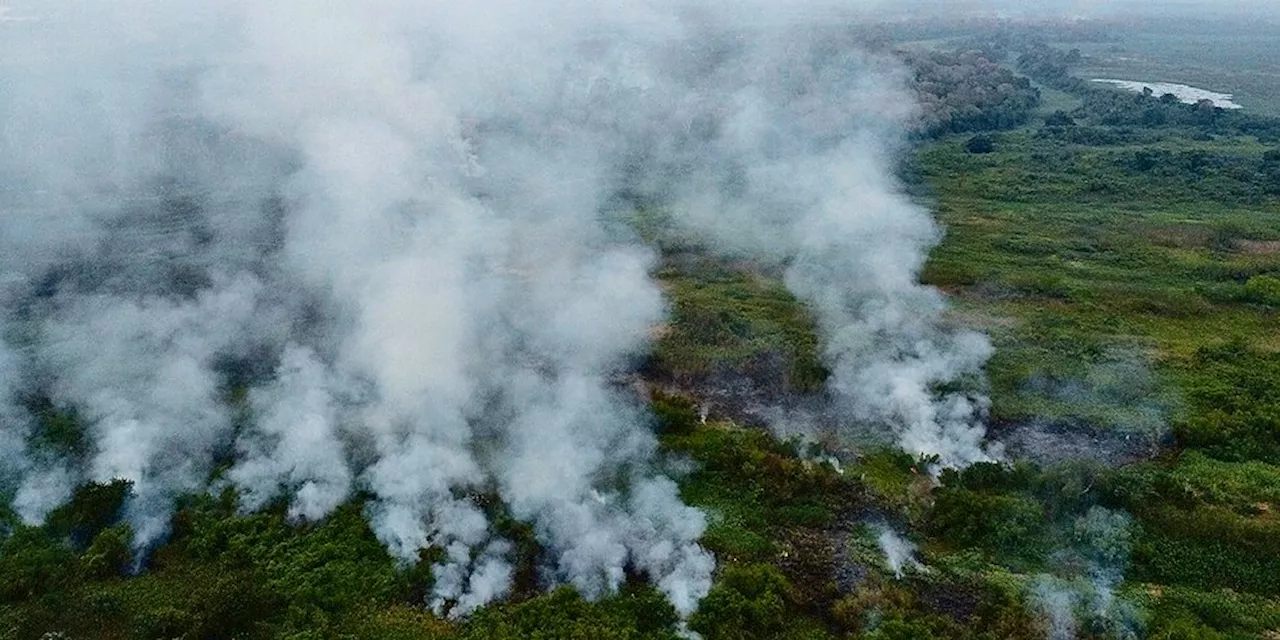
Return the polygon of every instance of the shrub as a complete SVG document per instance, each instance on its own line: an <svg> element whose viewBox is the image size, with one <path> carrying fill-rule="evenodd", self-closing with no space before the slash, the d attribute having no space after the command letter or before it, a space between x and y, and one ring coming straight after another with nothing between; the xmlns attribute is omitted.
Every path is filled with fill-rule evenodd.
<svg viewBox="0 0 1280 640"><path fill-rule="evenodd" d="M132 558L130 550L131 530L126 524L106 529L97 535L82 556L82 562L85 572L90 576L101 579L119 576L126 572Z"/></svg>
<svg viewBox="0 0 1280 640"><path fill-rule="evenodd" d="M790 582L776 569L768 564L742 566L732 565L725 568L723 575L704 600L690 622L690 627L701 634L708 640L739 640L779 638L788 628L787 614L792 605Z"/></svg>
<svg viewBox="0 0 1280 640"><path fill-rule="evenodd" d="M979 134L972 137L964 144L966 151L973 154L985 154L995 152L995 143L992 137L987 135Z"/></svg>
<svg viewBox="0 0 1280 640"><path fill-rule="evenodd" d="M1280 306L1280 278L1267 275L1257 275L1248 279L1244 287L1247 300L1253 303L1269 306Z"/></svg>
<svg viewBox="0 0 1280 640"><path fill-rule="evenodd" d="M657 389L652 395L651 406L658 423L659 432L663 434L680 435L687 435L693 432L701 421L698 409L689 397L677 394L669 394Z"/></svg>

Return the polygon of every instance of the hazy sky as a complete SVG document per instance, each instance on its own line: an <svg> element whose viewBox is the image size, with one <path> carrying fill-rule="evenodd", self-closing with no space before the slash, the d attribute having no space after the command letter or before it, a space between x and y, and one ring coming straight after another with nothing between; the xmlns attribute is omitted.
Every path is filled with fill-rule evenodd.
<svg viewBox="0 0 1280 640"><path fill-rule="evenodd" d="M778 0L711 0L707 2L685 3L656 0L645 4L668 6L682 3L703 8L715 5L719 8L748 7L769 9L764 13L746 11L744 15L764 15L774 19L788 13L807 13L828 10L846 15L859 9L870 16L932 18L980 13L998 13L1020 17L1053 16L1091 18L1110 17L1121 15L1180 15L1197 14L1205 18L1244 15L1280 18L1280 4L1270 0L1166 0L1158 3L1145 0L1039 0L1032 2L1020 0L833 0L798 3L793 9ZM45 3L28 0L17 0L0 5L0 23L26 22L51 14ZM135 6L134 11L144 13L150 9L145 6Z"/></svg>

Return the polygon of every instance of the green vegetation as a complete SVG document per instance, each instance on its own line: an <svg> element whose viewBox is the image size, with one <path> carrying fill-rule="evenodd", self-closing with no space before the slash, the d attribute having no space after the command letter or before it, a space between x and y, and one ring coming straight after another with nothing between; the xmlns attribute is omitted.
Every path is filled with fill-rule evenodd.
<svg viewBox="0 0 1280 640"><path fill-rule="evenodd" d="M831 524L837 513L856 508L861 500L861 488L847 481L829 465L805 463L797 458L793 450L758 430L745 430L722 424L714 424L685 436L668 436L665 443L671 451L688 455L701 463L700 468L684 480L683 492L686 499L710 513L711 526L703 542L719 557L730 559L763 560L778 554L778 525L783 524L805 527L821 527Z"/></svg>
<svg viewBox="0 0 1280 640"><path fill-rule="evenodd" d="M713 254L690 233L674 227L665 211L645 208L630 220L643 239L661 251L663 262L657 274L670 305L670 322L659 329L647 375L670 380L683 387L695 387L712 378L742 375L752 380L762 394L817 391L828 375L819 358L815 318L782 284L776 265L765 265Z"/></svg>
<svg viewBox="0 0 1280 640"><path fill-rule="evenodd" d="M826 374L817 356L818 345L812 318L780 282L749 273L732 271L706 264L693 273L670 268L659 272L672 308L670 325L654 352L655 364L663 371L680 379L763 368L760 378L770 380L781 389L811 391L821 387Z"/></svg>
<svg viewBox="0 0 1280 640"><path fill-rule="evenodd" d="M1028 78L1018 76L977 50L949 52L934 49L929 51L907 50L900 55L913 72L913 83L922 112L916 131L927 137L939 137L954 133L1006 129L1026 124L1040 105L1041 95Z"/></svg>
<svg viewBox="0 0 1280 640"><path fill-rule="evenodd" d="M1062 419L1151 439L1167 424L1176 448L1153 461L1099 473L1087 486L1086 497L1135 516L1127 579L1151 637L1254 637L1280 629L1275 618L1280 549L1273 512L1280 417L1275 400L1280 382L1275 285L1280 268L1280 205L1275 168L1275 120L1089 86L1069 75L1080 56L1038 44L1021 53L1018 66L1038 81L1078 95L1082 102L1029 128L998 134L991 154L970 154L964 139L950 139L920 150L912 170L930 188L949 236L927 266L924 279L949 291L957 304L956 314L988 329L999 349L988 370L993 387L993 416L999 424ZM1060 525L1042 491L970 486L965 473L937 490L931 526L939 540L954 548L981 548L1013 569L1033 570L1063 544Z"/></svg>

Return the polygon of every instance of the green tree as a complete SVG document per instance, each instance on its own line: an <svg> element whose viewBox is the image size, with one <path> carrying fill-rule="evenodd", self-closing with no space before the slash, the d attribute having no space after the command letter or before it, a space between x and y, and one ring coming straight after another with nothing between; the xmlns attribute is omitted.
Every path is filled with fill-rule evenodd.
<svg viewBox="0 0 1280 640"><path fill-rule="evenodd" d="M20 601L67 589L73 583L77 568L76 556L67 546L45 534L41 528L20 526L0 545L0 602Z"/></svg>
<svg viewBox="0 0 1280 640"><path fill-rule="evenodd" d="M709 640L743 640L777 638L788 628L787 613L791 605L791 585L783 574L771 565L759 564L742 566L728 565L718 582L702 602L698 611L691 619L690 626Z"/></svg>
<svg viewBox="0 0 1280 640"><path fill-rule="evenodd" d="M1045 118L1045 126L1063 127L1076 125L1075 119L1063 110L1058 110Z"/></svg>
<svg viewBox="0 0 1280 640"><path fill-rule="evenodd" d="M969 138L965 144L965 148L969 153L978 154L986 154L995 151L995 143L991 136L980 134Z"/></svg>
<svg viewBox="0 0 1280 640"><path fill-rule="evenodd" d="M127 569L131 559L130 542L132 535L128 525L120 525L103 530L97 535L83 554L81 559L85 573L95 578L108 578L122 575Z"/></svg>

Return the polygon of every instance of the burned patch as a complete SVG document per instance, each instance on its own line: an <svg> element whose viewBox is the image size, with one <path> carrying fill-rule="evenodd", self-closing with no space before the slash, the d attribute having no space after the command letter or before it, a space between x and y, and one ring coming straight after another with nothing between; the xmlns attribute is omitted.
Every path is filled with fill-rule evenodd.
<svg viewBox="0 0 1280 640"><path fill-rule="evenodd" d="M945 615L961 623L970 621L977 615L984 602L988 601L990 596L982 587L974 584L961 582L949 583L934 583L919 581L919 603L933 612Z"/></svg>
<svg viewBox="0 0 1280 640"><path fill-rule="evenodd" d="M1026 460L1042 466L1051 466L1074 461L1093 461L1113 467L1155 457L1171 438L1167 431L1157 434L1116 429L1102 429L1077 419L1042 420L1043 419L1001 422L991 425L991 437L1003 443L1007 457L1012 460Z"/></svg>
<svg viewBox="0 0 1280 640"><path fill-rule="evenodd" d="M790 362L777 354L765 354L736 366L721 365L708 372L672 371L653 360L639 372L647 386L696 398L703 419L726 419L744 426L772 429L781 436L814 434L833 431L840 422L835 408L824 393L797 391L789 379Z"/></svg>
<svg viewBox="0 0 1280 640"><path fill-rule="evenodd" d="M841 594L837 580L835 559L842 540L838 532L817 528L798 528L786 532L781 547L777 564L792 581L798 594L798 600L812 606L816 614L823 615Z"/></svg>

